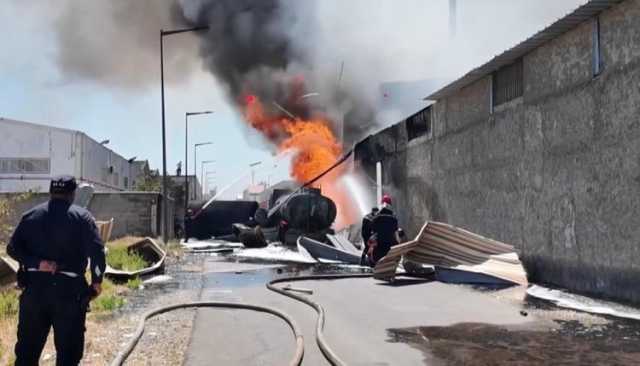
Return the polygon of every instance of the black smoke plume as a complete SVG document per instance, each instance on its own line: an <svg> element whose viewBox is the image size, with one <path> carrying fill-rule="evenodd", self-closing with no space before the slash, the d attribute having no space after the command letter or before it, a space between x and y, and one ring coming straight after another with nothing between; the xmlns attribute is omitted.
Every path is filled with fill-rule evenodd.
<svg viewBox="0 0 640 366"><path fill-rule="evenodd" d="M276 107L275 102L297 117L307 118L319 113L333 121L335 127L345 125L344 136L359 137L360 133L350 133L350 126L357 126L357 130L362 130L362 123L370 124L374 112L361 100L347 90L341 87L338 81L327 83L321 79L335 75L319 75L314 61L307 58L306 48L313 45L301 44L299 36L292 33L292 26L303 21L308 29L313 29L314 7L309 5L303 20L294 12L290 11L291 2L276 0L182 0L181 4L185 21L194 26L206 25L211 28L202 34L201 54L207 68L227 86L230 99L238 105L242 105L248 95L257 95L273 115L287 114ZM355 118L341 123L345 116Z"/></svg>

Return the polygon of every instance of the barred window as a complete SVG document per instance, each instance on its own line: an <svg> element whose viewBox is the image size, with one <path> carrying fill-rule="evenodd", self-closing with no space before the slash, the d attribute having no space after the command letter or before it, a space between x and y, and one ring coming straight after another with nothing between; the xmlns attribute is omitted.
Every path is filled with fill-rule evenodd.
<svg viewBox="0 0 640 366"><path fill-rule="evenodd" d="M493 83L493 107L497 106L522 96L523 94L523 62L521 58L512 64L505 66L493 73L492 79Z"/></svg>
<svg viewBox="0 0 640 366"><path fill-rule="evenodd" d="M50 158L0 158L0 174L50 174Z"/></svg>
<svg viewBox="0 0 640 366"><path fill-rule="evenodd" d="M592 52L593 56L593 77L597 76L601 74L604 68L602 55L601 40L601 31L600 18L596 17L593 24L592 44L593 50Z"/></svg>
<svg viewBox="0 0 640 366"><path fill-rule="evenodd" d="M431 106L428 107L409 117L406 121L406 125L408 140L412 140L418 137L429 134L431 130L432 119Z"/></svg>

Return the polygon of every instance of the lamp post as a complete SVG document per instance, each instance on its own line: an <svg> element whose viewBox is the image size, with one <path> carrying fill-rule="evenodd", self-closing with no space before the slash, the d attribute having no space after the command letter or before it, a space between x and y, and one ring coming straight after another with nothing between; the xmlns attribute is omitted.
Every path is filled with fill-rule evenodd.
<svg viewBox="0 0 640 366"><path fill-rule="evenodd" d="M167 179L166 154L166 135L164 89L164 72L163 49L163 37L169 35L210 29L208 26L199 26L191 28L172 30L160 30L160 57L161 79L161 108L162 122L161 126L162 130L162 151L163 167L162 190L162 201L163 241L166 245L168 242L168 216Z"/></svg>
<svg viewBox="0 0 640 366"><path fill-rule="evenodd" d="M205 164L208 164L216 162L216 160L206 160L201 162L201 176L202 192L204 195L204 168Z"/></svg>
<svg viewBox="0 0 640 366"><path fill-rule="evenodd" d="M206 188L204 188L204 192L205 195L209 193L209 186L210 180L215 180L216 176L214 174L217 172L213 171L207 171L205 174L205 182L203 182L203 188L206 184Z"/></svg>
<svg viewBox="0 0 640 366"><path fill-rule="evenodd" d="M193 116L207 114L212 114L214 111L202 111L200 112L186 112L185 115L185 179L184 198L185 200L184 205L185 215L186 215L188 208L189 195L188 170L188 117Z"/></svg>
<svg viewBox="0 0 640 366"><path fill-rule="evenodd" d="M214 143L212 142L204 142L202 143L198 143L194 144L194 179L196 179L197 175L197 148L201 146L211 145ZM195 195L195 183L194 185L194 197Z"/></svg>

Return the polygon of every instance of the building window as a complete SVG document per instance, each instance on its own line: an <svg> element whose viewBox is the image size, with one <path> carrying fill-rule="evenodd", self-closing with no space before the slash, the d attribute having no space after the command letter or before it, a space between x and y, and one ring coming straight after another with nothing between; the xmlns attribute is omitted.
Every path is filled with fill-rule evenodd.
<svg viewBox="0 0 640 366"><path fill-rule="evenodd" d="M50 174L50 158L0 158L0 174Z"/></svg>
<svg viewBox="0 0 640 366"><path fill-rule="evenodd" d="M510 101L523 95L523 62L521 58L515 62L501 68L492 75L492 103L494 107Z"/></svg>
<svg viewBox="0 0 640 366"><path fill-rule="evenodd" d="M428 107L409 117L406 121L406 127L408 138L408 140L412 140L416 138L422 136L427 135L431 132L432 118L432 110L431 106Z"/></svg>
<svg viewBox="0 0 640 366"><path fill-rule="evenodd" d="M596 17L593 24L593 30L592 34L593 40L592 39L593 49L593 77L600 75L603 70L602 54L601 43L601 35L600 18Z"/></svg>
<svg viewBox="0 0 640 366"><path fill-rule="evenodd" d="M128 182L128 178L126 175L124 178L123 176L124 184L124 188L127 189L129 188Z"/></svg>

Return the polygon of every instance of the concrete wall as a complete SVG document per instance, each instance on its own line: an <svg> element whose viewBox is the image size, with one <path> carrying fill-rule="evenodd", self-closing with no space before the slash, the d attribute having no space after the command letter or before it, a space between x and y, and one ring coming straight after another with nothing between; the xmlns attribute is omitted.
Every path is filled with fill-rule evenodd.
<svg viewBox="0 0 640 366"><path fill-rule="evenodd" d="M114 226L112 234L112 238L118 238L126 235L143 236L157 236L161 235L161 227L160 223L161 213L161 195L151 192L124 192L110 193L104 192L94 194L88 208L94 215L96 219L106 221L114 218ZM170 231L169 236L173 237L173 222L171 221L169 226ZM170 200L170 205L169 218L173 217L173 206Z"/></svg>
<svg viewBox="0 0 640 366"><path fill-rule="evenodd" d="M375 178L375 161L382 161L385 190L394 195L401 222L413 236L426 219L445 221L512 244L517 247L533 281L550 283L576 291L638 303L640 296L636 281L640 274L640 23L640 1L628 0L600 15L602 52L604 69L600 75L593 77L592 36L593 22L586 22L560 37L547 43L524 57L524 96L490 111L490 75L433 105L433 136L407 141L403 122L367 139L357 146L356 159L371 177Z"/></svg>
<svg viewBox="0 0 640 366"><path fill-rule="evenodd" d="M162 235L161 214L161 194L150 192L98 192L93 195L88 208L97 220L107 221L114 217L114 226L111 238L117 238L127 235L156 237ZM38 193L40 194L29 194L27 199L21 199L15 200L20 194L0 194L0 199L9 199L14 201L13 214L6 220L12 227L18 223L22 213L39 204L45 202L50 198L48 194ZM169 200L168 212L169 220L169 239L174 236L172 219L174 207L173 200ZM0 236L0 244L6 243L8 238Z"/></svg>

